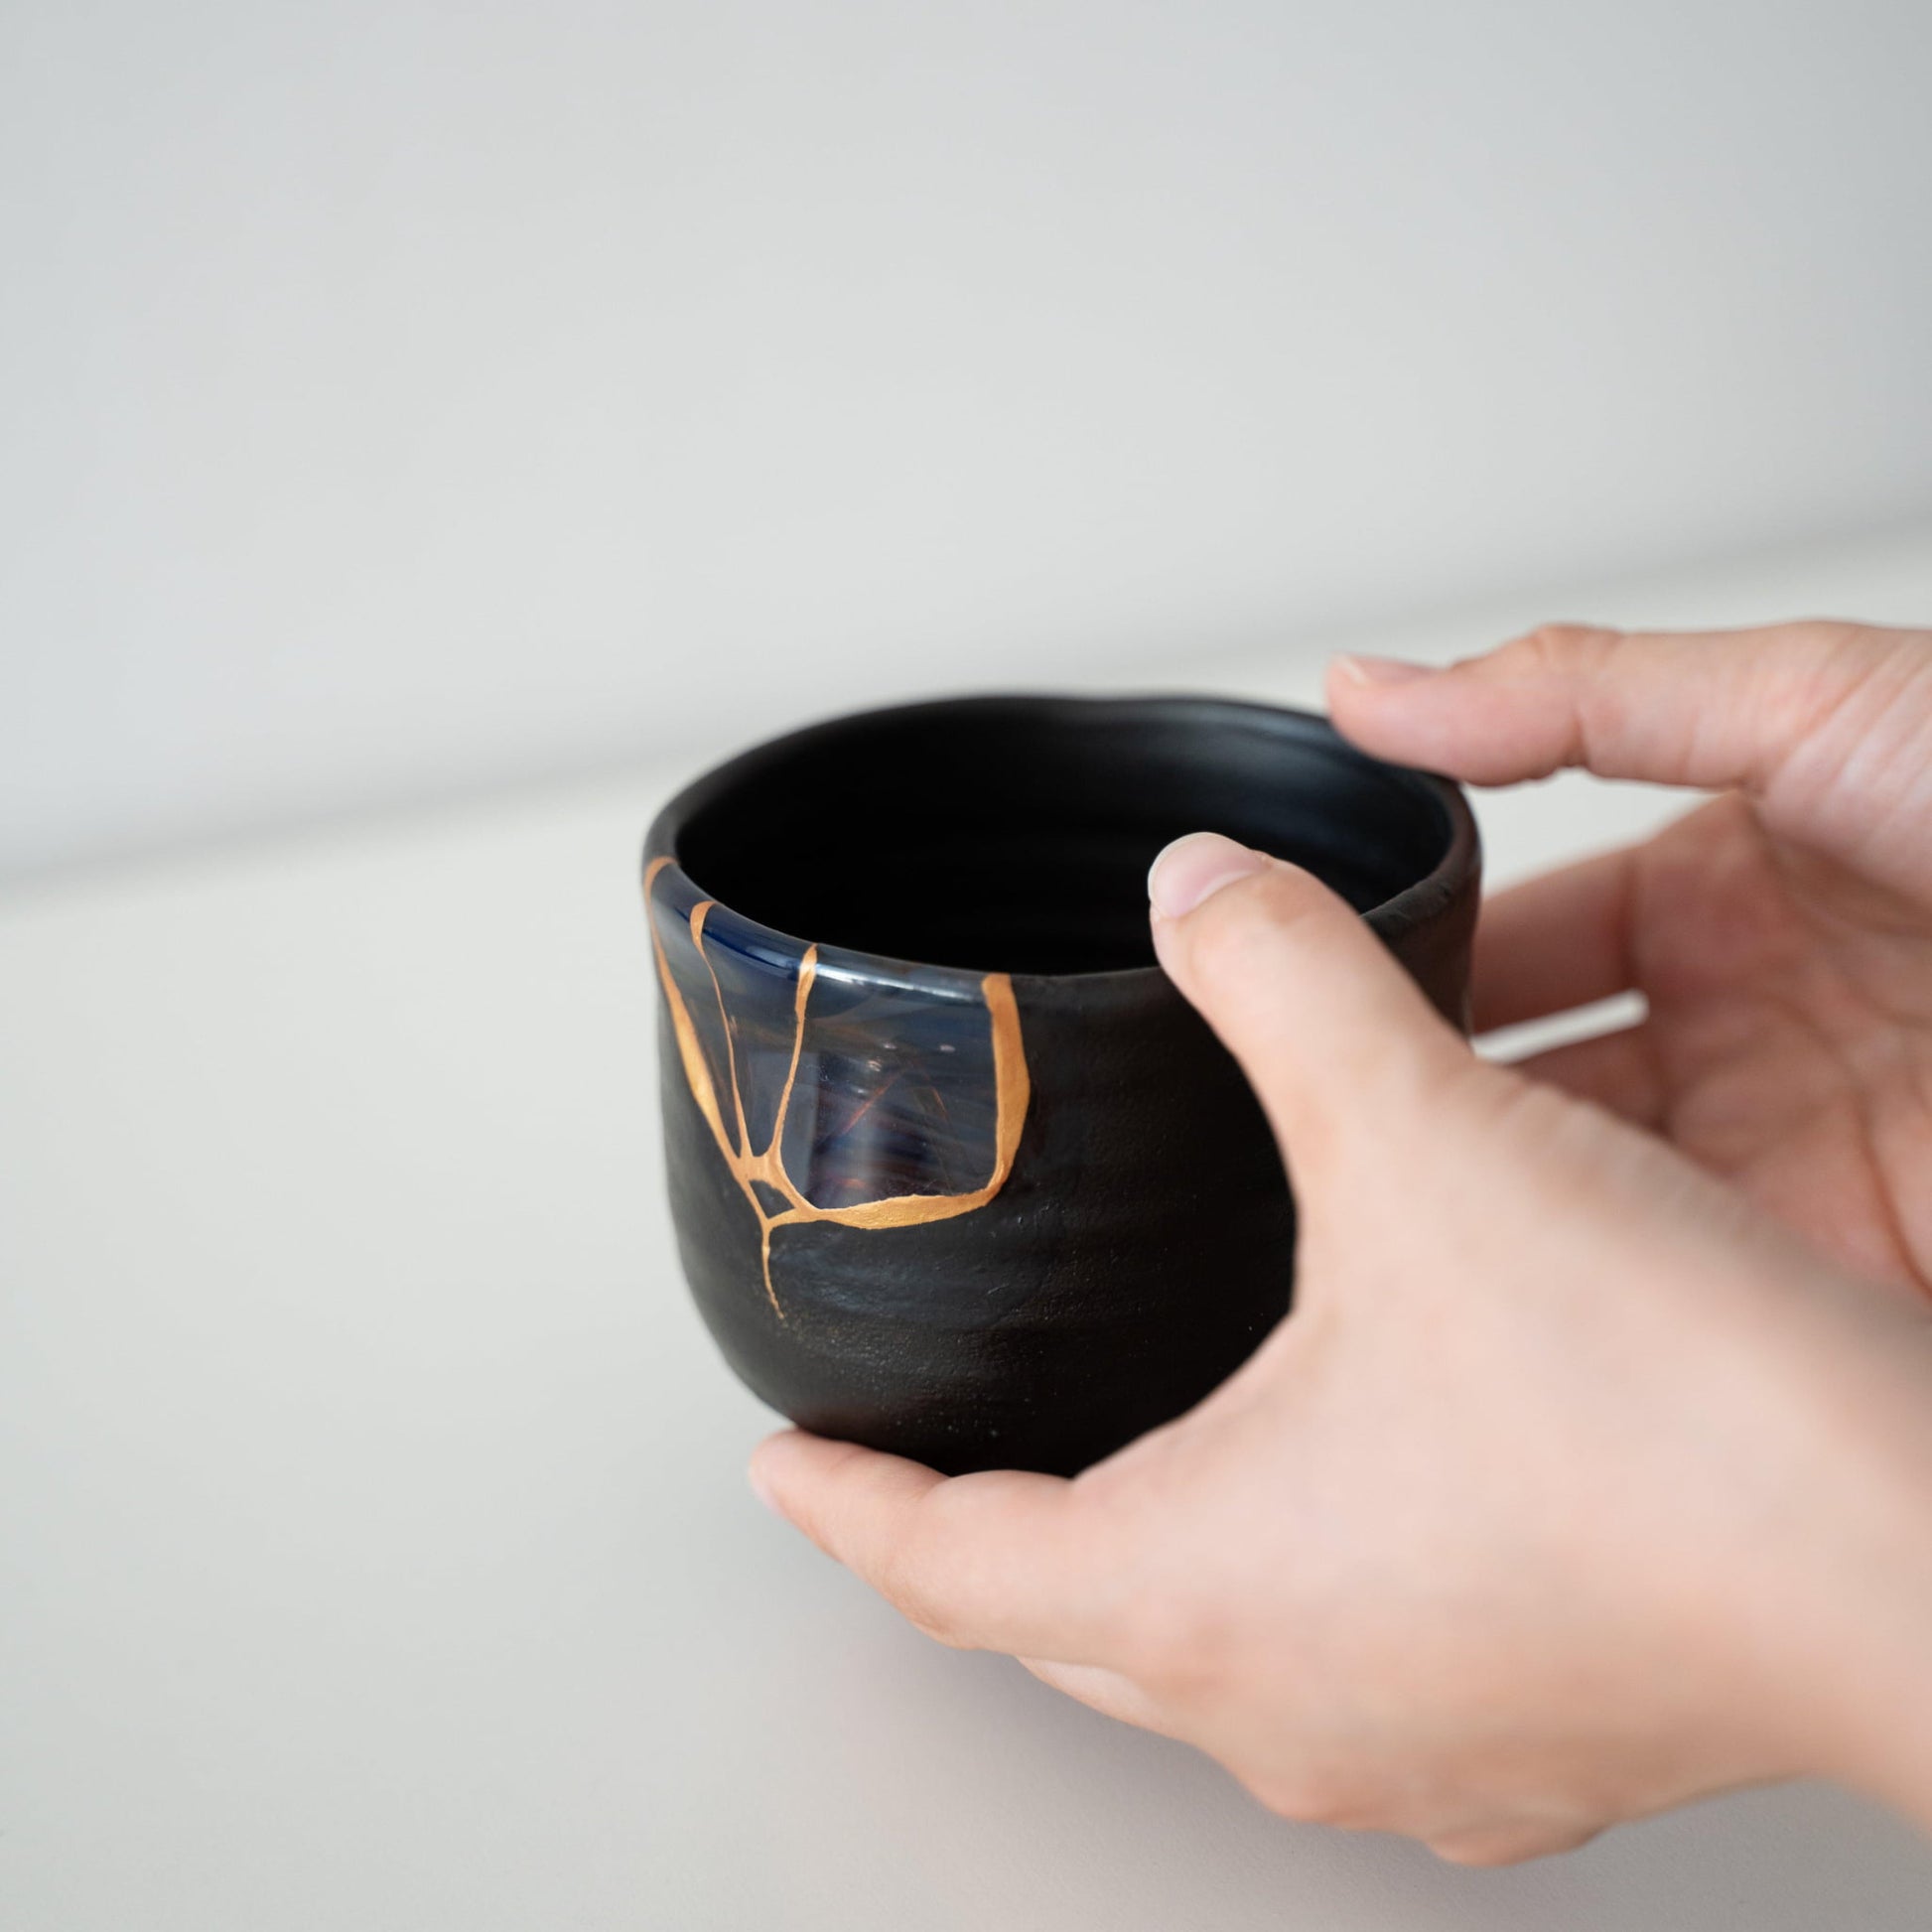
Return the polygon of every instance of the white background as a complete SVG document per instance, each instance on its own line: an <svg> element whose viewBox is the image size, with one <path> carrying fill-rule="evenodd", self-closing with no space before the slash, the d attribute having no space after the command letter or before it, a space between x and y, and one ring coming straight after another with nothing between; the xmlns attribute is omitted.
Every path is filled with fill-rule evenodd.
<svg viewBox="0 0 1932 1932"><path fill-rule="evenodd" d="M717 1359L676 1273L656 1143L650 968L635 881L639 827L679 772L671 766L45 883L0 914L0 1923L10 1932L1922 1932L1932 1916L1932 1840L1836 1792L1805 1787L1713 1803L1517 1871L1467 1873L1399 1841L1283 1825L1193 1752L1074 1708L1004 1660L939 1650L750 1499L743 1458L772 1422ZM1613 622L1693 621L1817 603L1898 620L1932 609L1932 530L1913 543L1869 544L1589 595ZM1505 877L1656 824L1682 797L1571 777L1477 802L1495 874ZM1187 667L1205 685L1308 703L1319 687L1320 653L1274 652ZM1397 651L1467 649L1508 619L1509 602L1362 640Z"/></svg>
<svg viewBox="0 0 1932 1932"><path fill-rule="evenodd" d="M1451 1871L1406 1844L1282 1825L1191 1752L1085 1714L999 1660L938 1651L749 1500L741 1462L769 1420L718 1362L678 1282L661 1193L636 845L652 806L699 763L769 726L885 693L1006 682L1206 686L1309 701L1331 643L1446 656L1548 615L1709 624L1826 609L1900 622L1932 617L1932 12L1918 0L1636 0L1636 4L708 4L0 0L0 1922L16 1932L1921 1932L1932 1912L1932 1845L1869 1806L1812 1787L1724 1800L1516 1872ZM1501 876L1648 828L1677 801L1569 779L1480 807Z"/></svg>
<svg viewBox="0 0 1932 1932"><path fill-rule="evenodd" d="M8 0L0 9L0 869L20 869L656 755L890 691L1117 670L1328 635L1415 611L1887 523L1932 507L1932 10L1921 0Z"/></svg>

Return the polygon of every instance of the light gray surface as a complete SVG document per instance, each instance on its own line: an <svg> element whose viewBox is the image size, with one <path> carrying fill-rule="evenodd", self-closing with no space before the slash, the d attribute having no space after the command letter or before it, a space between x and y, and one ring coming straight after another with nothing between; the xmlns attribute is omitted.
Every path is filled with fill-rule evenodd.
<svg viewBox="0 0 1932 1932"><path fill-rule="evenodd" d="M606 760L901 687L1157 663L1174 635L1225 649L1585 572L1785 541L1921 510L1932 493L1931 9L1921 0L1336 0L1119 5L1107 0L5 0L0 48L0 870Z"/></svg>
<svg viewBox="0 0 1932 1932"><path fill-rule="evenodd" d="M633 885L638 831L666 779L627 780L44 890L0 919L0 1914L10 1932L685 1932L1085 1931L1920 1932L1932 1915L1932 1847L1877 1812L1827 1790L1797 1789L1716 1803L1517 1872L1466 1874L1400 1843L1280 1824L1188 1750L1099 1721L998 1660L934 1649L752 1502L741 1462L768 1420L717 1362L675 1276L654 1144L647 956ZM1502 873L1653 824L1675 801L1571 781L1484 802ZM1192 680L1307 695L1314 664L1194 666ZM1681 588L1678 608L1786 596L1771 580ZM1867 609L1932 591L1903 568L1863 576ZM1853 567L1828 595L1861 598Z"/></svg>

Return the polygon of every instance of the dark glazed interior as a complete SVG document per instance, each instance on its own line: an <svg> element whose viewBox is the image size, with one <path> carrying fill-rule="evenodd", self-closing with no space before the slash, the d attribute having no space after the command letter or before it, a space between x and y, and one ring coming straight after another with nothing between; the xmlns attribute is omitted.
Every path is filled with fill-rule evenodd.
<svg viewBox="0 0 1932 1932"><path fill-rule="evenodd" d="M1318 719L1211 700L992 699L873 713L796 734L732 762L700 788L676 841L679 864L699 889L759 924L818 943L931 964L1030 975L1101 972L1151 965L1144 879L1153 857L1173 837L1212 829L1311 868L1363 911L1385 902L1432 872L1449 852L1453 826L1432 781L1353 753Z"/></svg>

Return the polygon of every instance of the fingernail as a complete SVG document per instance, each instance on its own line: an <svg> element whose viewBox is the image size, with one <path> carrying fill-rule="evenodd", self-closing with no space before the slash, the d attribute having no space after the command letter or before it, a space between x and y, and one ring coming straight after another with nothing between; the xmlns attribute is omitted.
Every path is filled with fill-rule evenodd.
<svg viewBox="0 0 1932 1932"><path fill-rule="evenodd" d="M1233 881L1265 870L1267 857L1214 832L1197 832L1173 841L1156 857L1148 877L1148 894L1155 910L1165 918L1180 918L1193 910L1213 893Z"/></svg>
<svg viewBox="0 0 1932 1932"><path fill-rule="evenodd" d="M1341 655L1334 660L1335 668L1356 684L1389 686L1407 683L1435 675L1436 667L1394 658L1369 655Z"/></svg>

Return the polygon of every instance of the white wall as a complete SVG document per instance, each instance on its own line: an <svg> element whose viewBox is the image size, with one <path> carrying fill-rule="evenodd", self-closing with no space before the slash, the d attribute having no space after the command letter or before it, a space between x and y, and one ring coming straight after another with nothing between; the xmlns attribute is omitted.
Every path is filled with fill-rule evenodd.
<svg viewBox="0 0 1932 1932"><path fill-rule="evenodd" d="M1546 579L1860 526L1932 504L1932 8L1923 0L1328 0L1327 5L1105 0L5 0L0 15L0 864L15 868L628 756L896 689L1051 676L1322 627Z"/></svg>

